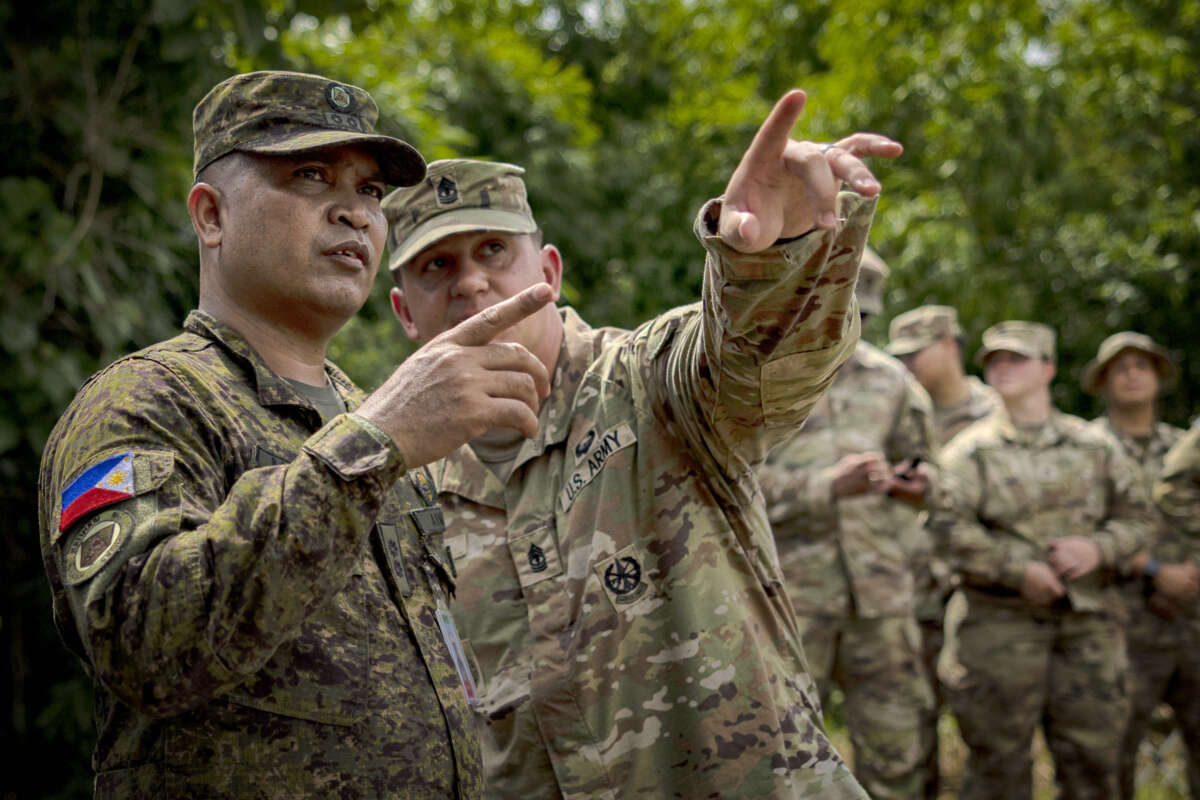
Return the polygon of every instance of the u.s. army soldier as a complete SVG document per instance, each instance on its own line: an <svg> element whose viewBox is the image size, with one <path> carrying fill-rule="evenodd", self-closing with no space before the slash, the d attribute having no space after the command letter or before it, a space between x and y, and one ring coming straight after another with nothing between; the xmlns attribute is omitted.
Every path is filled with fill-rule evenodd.
<svg viewBox="0 0 1200 800"><path fill-rule="evenodd" d="M845 716L853 748L855 773L872 798L921 798L926 784L926 748L932 744L920 724L932 712L933 696L921 658L920 635L914 613L914 556L930 550L919 541L926 536L919 509L891 495L898 482L920 483L923 495L934 449L930 397L900 362L861 340L825 395L818 402L803 429L773 450L759 471L789 596L798 613L805 652L823 694L836 684L843 690ZM870 250L862 260L856 293L863 318L880 313L887 266ZM918 458L923 462L909 482L901 477Z"/></svg>
<svg viewBox="0 0 1200 800"><path fill-rule="evenodd" d="M1055 372L1054 330L1040 323L1010 320L988 328L977 356L989 385L1000 393L1005 409L959 433L941 453L950 505L934 509L930 523L941 552L961 577L967 608L955 631L947 631L947 648L956 651L959 671L946 691L969 750L961 798L1030 798L1032 794L1031 745L1035 727L1041 724L1055 763L1055 775L1064 797L1115 797L1118 792L1117 766L1128 705L1123 628L1114 582L1115 570L1142 546L1148 529L1148 499L1132 465L1113 438L1052 407L1049 388Z"/></svg>
<svg viewBox="0 0 1200 800"><path fill-rule="evenodd" d="M928 393L933 403L932 422L938 449L946 445L958 432L993 413L1002 405L998 394L976 377L966 375L963 364L964 334L955 308L942 305L927 305L912 309L894 317L889 324L889 341L884 350L901 360ZM918 557L915 570L917 619L921 629L923 658L935 702L922 724L923 735L927 742L925 770L926 774L925 797L929 800L936 800L940 792L940 773L938 723L943 699L936 673L937 660L943 644L943 625L946 606L953 584L944 563L930 551Z"/></svg>
<svg viewBox="0 0 1200 800"><path fill-rule="evenodd" d="M453 587L434 490L424 465L495 424L530 429L549 375L530 353L487 341L552 298L542 286L434 341L368 398L323 356L330 338L365 302L385 245L386 225L380 206L387 186L419 183L426 165L406 143L375 132L376 104L365 91L315 75L262 71L233 77L215 87L194 109L195 171L187 203L200 246L200 296L180 335L117 361L87 382L55 427L43 455L39 510L42 549L60 633L94 678L98 739L93 757L97 798L290 798L365 797L466 798L481 795L480 750L468 703L474 689L445 602ZM438 443L412 438L439 419ZM510 393L488 381L526 384Z"/></svg>
<svg viewBox="0 0 1200 800"><path fill-rule="evenodd" d="M720 198L703 206L695 230L708 253L702 302L665 313L634 331L590 328L571 308L543 310L515 328L513 338L537 354L554 376L535 438L499 433L475 440L448 457L436 472L460 579L458 616L480 679L479 719L489 796L526 798L739 797L864 797L822 730L793 612L786 600L754 468L771 444L800 424L858 338L852 288L879 186L859 157L899 154L899 144L874 134L856 134L828 147L788 139L805 97L794 91L776 104ZM542 245L517 166L465 160L434 162L423 184L388 196L394 308L407 335L420 342L539 281L559 287L563 262L555 247ZM842 180L856 191L837 195Z"/></svg>
<svg viewBox="0 0 1200 800"><path fill-rule="evenodd" d="M1158 703L1169 703L1189 752L1188 766L1194 796L1200 785L1195 778L1200 756L1200 637L1198 633L1200 570L1191 558L1187 536L1158 512L1145 548L1123 565L1120 573L1127 579L1121 589L1128 621L1126 628L1131 711L1121 755L1121 796L1132 800L1136 792L1135 779L1138 750ZM1095 358L1086 365L1080 380L1085 391L1104 397L1106 413L1091 424L1117 439L1128 457L1136 464L1148 495L1163 469L1166 454L1185 432L1158 419L1156 404L1161 390L1175 381L1176 369L1165 349L1140 332L1121 331L1104 339Z"/></svg>

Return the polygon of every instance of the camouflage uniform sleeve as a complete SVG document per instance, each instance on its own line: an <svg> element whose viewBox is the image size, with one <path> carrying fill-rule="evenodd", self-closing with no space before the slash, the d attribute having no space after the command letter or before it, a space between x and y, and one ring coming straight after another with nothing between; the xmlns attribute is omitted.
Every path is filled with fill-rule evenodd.
<svg viewBox="0 0 1200 800"><path fill-rule="evenodd" d="M932 421L932 402L924 388L910 375L904 375L905 388L896 418L896 422L886 443L888 461L893 464L916 457L933 467L934 444L935 438Z"/></svg>
<svg viewBox="0 0 1200 800"><path fill-rule="evenodd" d="M998 584L1014 589L1020 588L1028 562L1024 555L1018 555L1015 546L1009 547L1002 537L993 536L980 520L979 513L984 501L986 488L981 468L974 454L973 444L957 436L940 454L941 472L944 487L927 523L937 553L969 583Z"/></svg>
<svg viewBox="0 0 1200 800"><path fill-rule="evenodd" d="M1153 488L1154 502L1173 528L1185 535L1182 539L1193 560L1200 561L1200 423L1192 425L1188 432L1166 453L1163 470Z"/></svg>
<svg viewBox="0 0 1200 800"><path fill-rule="evenodd" d="M1107 446L1107 514L1098 527L1094 538L1100 551L1102 565L1115 568L1132 556L1150 540L1153 523L1150 502L1143 482L1139 477L1139 467L1112 436L1105 436Z"/></svg>
<svg viewBox="0 0 1200 800"><path fill-rule="evenodd" d="M853 291L876 200L845 191L838 197L839 225L831 231L816 230L750 255L730 248L715 232L722 201L712 200L699 213L695 230L707 251L701 314L693 314L673 337L669 358L660 360L662 400L693 450L734 483L749 477L771 447L796 431L859 340L859 320Z"/></svg>
<svg viewBox="0 0 1200 800"><path fill-rule="evenodd" d="M90 664L97 677L128 705L148 715L169 716L200 705L251 677L308 616L349 582L387 489L405 472L396 445L376 428L351 414L340 415L309 438L289 463L248 469L239 476L228 476L220 424L191 393L190 385L164 363L130 358L98 376L85 388L56 430L43 459L40 492L40 526L51 585L61 586L80 639L72 645ZM131 454L134 496L86 517L59 533L59 493L83 470L114 453ZM121 524L101 563L81 572L78 553L95 518L106 513Z"/></svg>
<svg viewBox="0 0 1200 800"><path fill-rule="evenodd" d="M832 489L834 471L832 467L818 470L804 469L794 470L776 462L770 457L757 469L768 511L768 517L778 537L786 531L802 529L810 532L835 530L837 515Z"/></svg>

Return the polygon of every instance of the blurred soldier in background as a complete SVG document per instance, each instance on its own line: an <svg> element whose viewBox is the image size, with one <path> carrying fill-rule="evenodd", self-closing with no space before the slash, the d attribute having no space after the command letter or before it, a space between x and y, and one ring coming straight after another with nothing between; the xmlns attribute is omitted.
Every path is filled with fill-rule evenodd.
<svg viewBox="0 0 1200 800"><path fill-rule="evenodd" d="M1135 793L1136 754L1158 704L1164 701L1173 708L1192 758L1189 762L1193 796L1199 787L1194 782L1196 760L1200 755L1200 640L1197 636L1197 594L1200 589L1200 569L1190 559L1186 538L1158 511L1146 546L1124 565L1122 573L1127 578L1122 593L1128 618L1126 632L1129 661L1131 712L1121 759L1121 786L1123 797L1132 800ZM1165 349L1143 334L1127 331L1114 334L1103 341L1095 358L1086 365L1081 378L1084 391L1104 397L1106 414L1090 424L1117 438L1127 455L1140 467L1142 480L1148 494L1160 475L1166 453L1185 433L1157 419L1156 401L1162 388L1174 382L1177 373Z"/></svg>
<svg viewBox="0 0 1200 800"><path fill-rule="evenodd" d="M911 565L915 538L924 535L917 508L902 498L918 502L928 489L933 442L929 396L897 360L861 340L799 433L773 451L759 471L790 599L799 614L805 651L826 700L832 683L840 687L853 748L855 773L873 798L919 798L924 790L925 741L920 726L932 705L932 696L921 660L920 637L914 615L914 584ZM863 318L880 312L887 265L869 248L863 257L856 292Z"/></svg>
<svg viewBox="0 0 1200 800"><path fill-rule="evenodd" d="M884 350L900 359L929 394L933 403L933 427L938 447L942 447L962 429L997 410L1002 404L998 394L976 377L966 375L963 364L964 337L955 308L942 305L926 305L905 312L893 318L889 326L889 342ZM939 794L940 773L937 725L943 699L935 665L943 643L943 625L946 603L954 586L945 562L935 558L931 547L919 555L914 564L917 596L916 613L922 636L923 660L935 702L921 727L927 740L926 784L925 797L934 800Z"/></svg>
<svg viewBox="0 0 1200 800"><path fill-rule="evenodd" d="M988 328L976 358L983 365L987 382L1001 394L1005 409L959 433L942 452L942 471L948 489L949 507L936 506L929 522L940 552L960 575L968 608L956 631L948 627L946 649L956 648L961 671L946 691L969 749L961 798L1029 799L1032 793L1031 746L1035 727L1042 722L1063 798L1110 798L1118 795L1118 763L1128 708L1123 630L1113 580L1114 570L1143 546L1148 528L1147 498L1134 468L1116 441L1077 418L1058 412L1051 403L1050 385L1055 373L1055 334L1046 324L1011 320Z"/></svg>
<svg viewBox="0 0 1200 800"><path fill-rule="evenodd" d="M1153 490L1153 495L1157 508L1166 517L1168 528L1181 534L1182 551L1192 565L1200 563L1200 417L1166 455L1161 475ZM1175 681L1178 687L1176 695L1191 698L1186 707L1176 705L1176 721L1183 733L1188 752L1188 777L1190 793L1193 799L1200 797L1200 716L1196 699L1200 694L1200 671L1196 663L1200 652L1200 625L1197 621L1196 607L1193 602L1183 630L1179 653L1187 658L1186 664L1181 664ZM1154 589L1161 591L1156 580Z"/></svg>

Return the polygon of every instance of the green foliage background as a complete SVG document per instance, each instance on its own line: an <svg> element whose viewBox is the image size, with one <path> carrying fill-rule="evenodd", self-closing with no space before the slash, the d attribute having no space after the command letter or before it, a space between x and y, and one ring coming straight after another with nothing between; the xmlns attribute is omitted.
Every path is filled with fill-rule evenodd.
<svg viewBox="0 0 1200 800"><path fill-rule="evenodd" d="M960 308L973 349L984 326L1005 318L1045 319L1059 330L1061 359L1055 399L1067 410L1091 417L1099 407L1077 389L1078 372L1108 332L1134 327L1168 344L1182 363L1182 382L1163 402L1164 418L1184 425L1200 398L1199 285L1200 251L1200 0L1014 0L1010 2L883 0L574 1L326 0L46 0L0 6L0 162L0 267L5 281L0 299L0 483L4 507L0 632L7 657L0 669L0 744L12 764L53 763L54 770L9 769L0 781L2 797L89 797L90 689L53 630L37 544L36 479L41 449L52 425L84 378L119 355L173 334L197 295L195 244L183 203L191 179L190 112L207 88L233 72L266 67L316 71L369 88L383 108L382 128L414 143L429 159L475 154L523 164L538 219L567 260L565 296L593 323L628 325L697 296L702 260L689 226L702 199L717 194L771 103L791 85L807 89L811 100L796 134L824 140L858 128L885 132L906 143L905 156L876 168L886 188L871 241L892 267L885 318L922 302L944 302ZM364 385L376 385L410 350L387 311L385 277L369 305L335 341L333 357ZM887 319L876 319L865 334L882 341Z"/></svg>

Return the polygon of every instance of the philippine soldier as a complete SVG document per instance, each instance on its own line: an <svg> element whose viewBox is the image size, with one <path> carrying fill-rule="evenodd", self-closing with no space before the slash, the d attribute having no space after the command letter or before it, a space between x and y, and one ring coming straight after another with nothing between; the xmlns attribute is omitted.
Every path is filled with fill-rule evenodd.
<svg viewBox="0 0 1200 800"><path fill-rule="evenodd" d="M942 305L926 305L904 312L891 320L886 351L900 359L929 394L933 403L933 427L938 446L942 447L962 429L996 411L1002 405L999 395L975 376L967 376L963 366L964 335L955 308ZM916 614L921 629L923 660L935 702L922 724L923 735L928 742L927 748L925 797L936 800L940 790L938 723L939 711L944 702L935 667L943 644L943 624L946 606L953 584L945 564L930 552L918 557L915 572L917 589Z"/></svg>
<svg viewBox="0 0 1200 800"><path fill-rule="evenodd" d="M96 798L227 797L478 797L482 790L481 760L468 699L474 691L445 602L453 587L427 464L492 424L536 428L534 387L548 392L548 373L526 350L484 343L552 298L544 286L434 342L367 399L324 355L329 339L366 301L387 237L381 202L388 185L412 185L424 177L425 163L410 145L374 131L378 108L366 91L312 74L259 72L234 76L215 87L194 109L195 179L187 204L200 245L200 296L180 335L119 360L87 381L52 432L41 463L39 516L42 548L59 632L92 675L96 700ZM441 451L416 435L432 425L436 405ZM518 379L529 386L510 392L489 385Z"/></svg>
<svg viewBox="0 0 1200 800"><path fill-rule="evenodd" d="M1166 517L1169 528L1180 533L1189 563L1195 565L1200 562L1200 417L1166 455L1162 471L1153 491L1153 496L1159 511ZM1187 615L1188 622L1183 628L1179 650L1182 659L1178 671L1176 696L1189 698L1188 702L1175 706L1176 721L1183 735L1188 752L1188 781L1192 798L1200 797L1200 718L1196 699L1200 694L1200 628L1194 603ZM1161 591L1160 581L1155 580L1155 590Z"/></svg>
<svg viewBox="0 0 1200 800"><path fill-rule="evenodd" d="M921 661L920 638L914 613L913 558L925 533L917 507L896 497L902 487L906 497L924 496L933 448L930 399L900 362L861 340L799 432L771 452L760 473L787 590L798 615L804 647L824 700L835 683L843 690L845 714L853 748L855 774L872 798L918 798L924 793L927 739L922 737L921 721L928 716L934 699ZM856 293L863 319L882 310L882 289L888 271L884 262L868 250L862 261Z"/></svg>
<svg viewBox="0 0 1200 800"><path fill-rule="evenodd" d="M1187 537L1172 527L1161 512L1156 512L1148 544L1121 571L1127 579L1122 589L1127 617L1126 631L1131 712L1121 756L1121 795L1131 800L1135 793L1136 755L1157 704L1167 702L1173 709L1191 753L1190 772L1194 774L1200 749L1200 641L1195 634L1198 620L1196 597L1200 586L1200 571L1190 558ZM1165 349L1143 334L1125 330L1103 340L1095 358L1086 365L1080 381L1086 392L1104 397L1106 414L1091 423L1119 441L1127 456L1138 465L1148 494L1162 471L1165 453L1182 437L1185 431L1157 420L1156 401L1161 389L1174 381L1176 370ZM1200 786L1193 784L1193 796Z"/></svg>
<svg viewBox="0 0 1200 800"><path fill-rule="evenodd" d="M552 392L540 411L538 436L526 441L515 434L479 438L447 457L437 475L459 577L459 617L480 682L479 720L489 796L514 798L651 797L865 797L823 732L792 609L786 601L754 468L770 445L804 418L859 336L852 289L879 186L859 157L898 155L901 147L885 137L858 133L826 147L788 139L805 99L799 91L786 94L764 123L720 198L703 206L695 230L708 253L703 302L666 312L634 331L589 327L571 308L541 311L513 331L552 371ZM538 281L560 286L562 260L555 247L542 245L518 166L458 159L433 163L424 182L387 198L394 309L407 335L421 342ZM857 190L837 195L841 180Z"/></svg>
<svg viewBox="0 0 1200 800"><path fill-rule="evenodd" d="M1113 577L1115 569L1142 547L1148 528L1148 500L1131 464L1112 438L1053 408L1050 395L1055 359L1054 330L1037 322L1007 321L988 328L977 356L988 383L1003 397L1004 409L958 434L942 452L942 467L951 500L949 508L935 507L930 524L942 553L961 576L967 608L957 630L947 630L947 648L955 647L961 672L946 691L969 750L961 798L1031 798L1031 745L1035 726L1042 723L1063 798L1117 797L1119 753L1128 707L1125 685L1125 646Z"/></svg>

